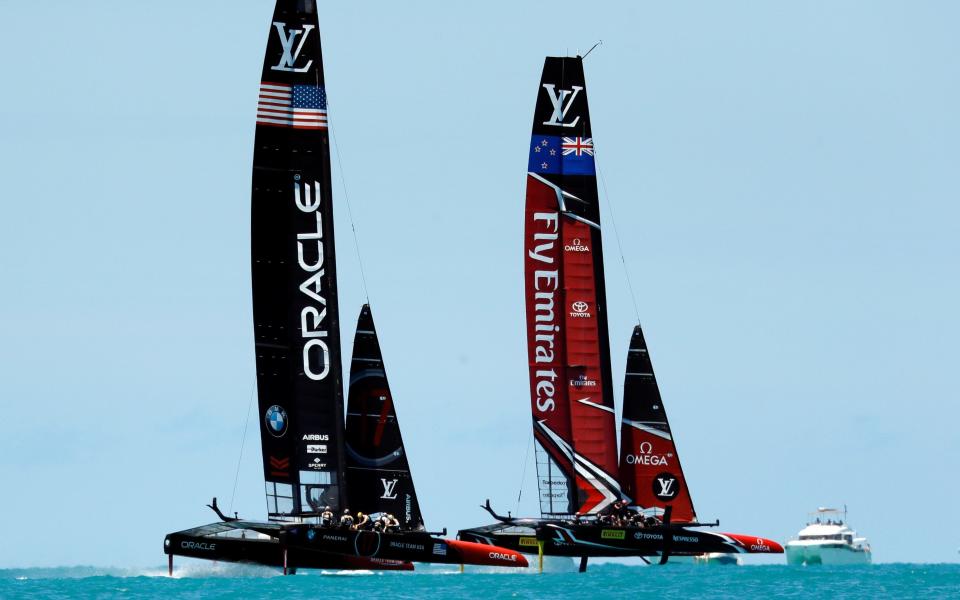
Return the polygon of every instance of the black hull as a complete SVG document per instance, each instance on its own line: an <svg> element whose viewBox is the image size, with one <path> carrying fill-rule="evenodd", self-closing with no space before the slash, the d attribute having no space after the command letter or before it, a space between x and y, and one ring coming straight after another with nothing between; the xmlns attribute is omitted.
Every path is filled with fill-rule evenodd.
<svg viewBox="0 0 960 600"><path fill-rule="evenodd" d="M328 552L318 548L306 548L286 543L286 536L275 524L245 522L235 527L222 527L229 524L215 524L174 533L167 535L164 542L164 552L171 556L180 556L217 561L252 564L291 570L299 568L347 570L365 569L378 570L413 570L413 564L403 561L394 561L373 557L364 557Z"/></svg>
<svg viewBox="0 0 960 600"><path fill-rule="evenodd" d="M412 570L412 562L520 567L528 566L521 553L493 545L441 539L424 532L381 533L372 531L355 531L312 525L232 521L203 526L167 535L164 544L165 554L219 561L248 563L281 568L408 570Z"/></svg>
<svg viewBox="0 0 960 600"><path fill-rule="evenodd" d="M665 551L674 556L695 555L706 553L782 553L783 549L778 543L762 538L732 534L706 532L675 527L604 527L593 525L542 524L537 528L501 524L458 531L458 539L494 545L529 554L538 554L541 542L543 555L575 557L616 557L639 556L645 557L662 556Z"/></svg>

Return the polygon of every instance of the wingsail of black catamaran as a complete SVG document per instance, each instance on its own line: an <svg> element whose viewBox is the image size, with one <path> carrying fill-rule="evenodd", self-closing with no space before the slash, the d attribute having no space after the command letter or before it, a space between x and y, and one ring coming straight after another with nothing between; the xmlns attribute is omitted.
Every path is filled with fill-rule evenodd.
<svg viewBox="0 0 960 600"><path fill-rule="evenodd" d="M662 563L672 555L697 555L705 553L783 552L777 542L754 536L706 532L690 528L705 525L697 522L640 326L635 327L628 358L621 426L622 447L618 457L599 210L594 153L582 58L546 58L538 93L529 153L525 217L525 282L530 393L541 517L528 519L497 516L487 502L486 509L499 521L492 525L459 531L459 539L510 547L524 552L581 557L581 570L585 570L588 556L659 556Z"/></svg>
<svg viewBox="0 0 960 600"><path fill-rule="evenodd" d="M412 569L411 561L522 567L528 563L517 551L465 541L441 539L424 528L369 307L362 308L351 370L348 423L345 427L326 95L315 0L278 0L270 29L258 100L252 188L252 273L254 325L261 442L268 515L266 523L225 516L213 501L219 522L169 534L163 542L172 575L174 555L283 567L285 573L298 568L368 569ZM369 514L356 520L348 509Z"/></svg>

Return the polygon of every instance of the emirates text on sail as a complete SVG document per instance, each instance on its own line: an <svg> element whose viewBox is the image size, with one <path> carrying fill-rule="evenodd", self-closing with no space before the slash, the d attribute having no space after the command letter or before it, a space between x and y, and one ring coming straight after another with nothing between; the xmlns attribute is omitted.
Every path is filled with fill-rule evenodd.
<svg viewBox="0 0 960 600"><path fill-rule="evenodd" d="M533 276L535 311L535 343L534 354L536 363L553 363L555 359L554 340L560 328L555 307L555 299L559 284L559 270L555 268L551 270L535 270ZM559 215L556 211L546 213L534 213L533 219L535 223L541 223L546 230L539 232L534 232L533 239L535 245L533 250L529 250L528 254L531 259L556 267L559 261L550 255L556 252L558 236ZM553 411L555 407L555 381L557 374L553 368L536 370L536 404L539 411Z"/></svg>

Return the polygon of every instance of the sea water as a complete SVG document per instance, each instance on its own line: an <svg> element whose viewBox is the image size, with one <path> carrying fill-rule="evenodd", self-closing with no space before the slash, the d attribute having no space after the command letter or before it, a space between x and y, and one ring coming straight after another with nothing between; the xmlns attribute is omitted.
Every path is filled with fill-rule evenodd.
<svg viewBox="0 0 960 600"><path fill-rule="evenodd" d="M585 575L574 572L492 572L469 566L462 574L457 567L417 566L417 572L409 573L302 571L293 576L283 576L269 569L236 565L211 565L194 563L178 568L173 579L165 576L165 568L141 571L84 567L0 570L0 598L358 598L548 598L740 598L960 598L960 564L882 564L850 567L726 566L700 565L630 566L618 564L592 564Z"/></svg>

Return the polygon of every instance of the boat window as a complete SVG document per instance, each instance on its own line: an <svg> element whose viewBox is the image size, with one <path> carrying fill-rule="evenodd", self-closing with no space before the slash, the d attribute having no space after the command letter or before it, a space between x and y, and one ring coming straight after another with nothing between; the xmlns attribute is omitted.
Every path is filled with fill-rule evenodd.
<svg viewBox="0 0 960 600"><path fill-rule="evenodd" d="M844 536L841 534L832 534L830 535L800 535L799 538L801 540L840 540L847 539L848 541L852 541L851 536Z"/></svg>
<svg viewBox="0 0 960 600"><path fill-rule="evenodd" d="M265 481L268 506L268 513L272 515L283 515L292 513L294 508L293 503L293 490L292 485Z"/></svg>

